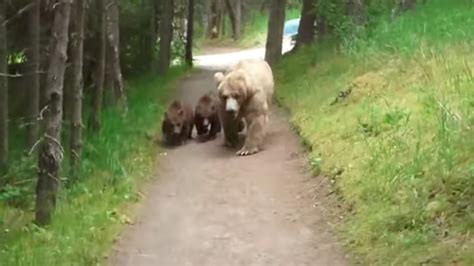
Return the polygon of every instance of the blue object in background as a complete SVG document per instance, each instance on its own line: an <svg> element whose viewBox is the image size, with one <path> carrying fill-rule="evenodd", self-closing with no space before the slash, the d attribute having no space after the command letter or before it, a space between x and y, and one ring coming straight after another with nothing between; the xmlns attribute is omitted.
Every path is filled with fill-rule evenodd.
<svg viewBox="0 0 474 266"><path fill-rule="evenodd" d="M298 18L296 19L288 20L284 25L283 37L289 38L293 38L297 35L298 31L299 24L300 22L300 18Z"/></svg>

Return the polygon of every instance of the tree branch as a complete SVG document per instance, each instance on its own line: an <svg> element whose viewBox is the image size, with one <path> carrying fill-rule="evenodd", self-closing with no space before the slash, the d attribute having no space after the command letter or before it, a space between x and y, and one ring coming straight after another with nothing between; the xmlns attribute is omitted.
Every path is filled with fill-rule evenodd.
<svg viewBox="0 0 474 266"><path fill-rule="evenodd" d="M24 13L29 11L35 4L36 3L30 3L22 8L14 15L8 19L3 22L2 25L3 26L7 26L10 22L23 15Z"/></svg>
<svg viewBox="0 0 474 266"><path fill-rule="evenodd" d="M32 72L21 74L17 73L15 74L1 73L0 71L0 77L18 78L19 78L30 75L37 74L43 74L47 73L43 71L38 71L36 72Z"/></svg>

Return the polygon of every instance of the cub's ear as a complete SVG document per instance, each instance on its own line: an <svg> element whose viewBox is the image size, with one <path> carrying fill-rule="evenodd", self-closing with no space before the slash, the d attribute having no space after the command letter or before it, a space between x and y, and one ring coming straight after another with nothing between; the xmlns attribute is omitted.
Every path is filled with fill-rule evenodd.
<svg viewBox="0 0 474 266"><path fill-rule="evenodd" d="M185 115L184 114L184 109L183 111L182 109L178 111L178 115L181 116Z"/></svg>
<svg viewBox="0 0 474 266"><path fill-rule="evenodd" d="M168 116L168 112L166 110L164 113L164 117L167 118Z"/></svg>
<svg viewBox="0 0 474 266"><path fill-rule="evenodd" d="M218 84L222 82L224 78L224 74L222 72L218 72L214 74L214 78L215 80Z"/></svg>

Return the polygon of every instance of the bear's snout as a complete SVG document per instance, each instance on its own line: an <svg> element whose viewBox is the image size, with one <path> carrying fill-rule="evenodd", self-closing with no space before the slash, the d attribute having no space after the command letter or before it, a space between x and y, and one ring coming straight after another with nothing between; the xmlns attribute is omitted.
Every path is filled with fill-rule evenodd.
<svg viewBox="0 0 474 266"><path fill-rule="evenodd" d="M229 97L226 101L226 111L230 113L237 113L239 109L239 105L238 102L235 98Z"/></svg>

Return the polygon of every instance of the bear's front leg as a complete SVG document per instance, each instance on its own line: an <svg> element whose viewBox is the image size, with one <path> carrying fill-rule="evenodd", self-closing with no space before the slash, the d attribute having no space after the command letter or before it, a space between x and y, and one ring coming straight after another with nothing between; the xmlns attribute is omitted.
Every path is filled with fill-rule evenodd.
<svg viewBox="0 0 474 266"><path fill-rule="evenodd" d="M261 114L248 120L247 121L247 134L244 146L236 154L240 156L245 156L254 154L259 152L263 143L266 131L267 121L265 114Z"/></svg>
<svg viewBox="0 0 474 266"><path fill-rule="evenodd" d="M239 141L238 136L238 128L237 118L235 118L232 114L228 114L225 110L221 108L220 113L220 122L224 135L224 146L231 148L233 148L237 146Z"/></svg>
<svg viewBox="0 0 474 266"><path fill-rule="evenodd" d="M222 131L221 123L218 116L217 115L213 115L210 120L211 122L209 134L209 139L214 139L218 133Z"/></svg>
<svg viewBox="0 0 474 266"><path fill-rule="evenodd" d="M230 124L231 125L228 124L223 127L224 137L224 146L231 148L235 148L238 144L238 133L235 128Z"/></svg>

